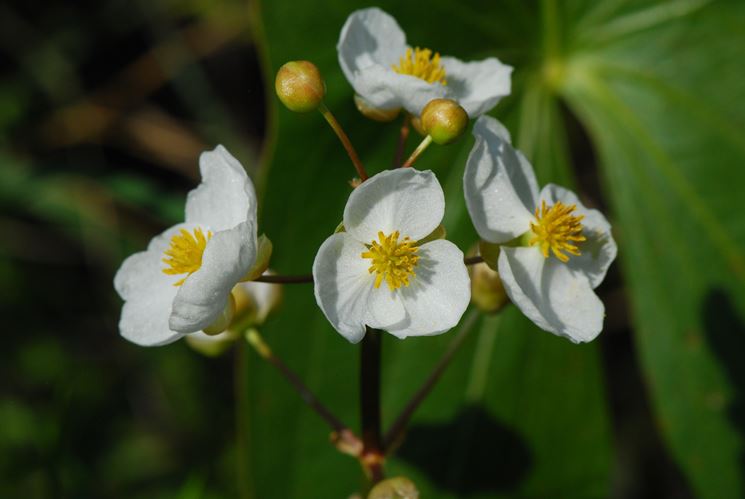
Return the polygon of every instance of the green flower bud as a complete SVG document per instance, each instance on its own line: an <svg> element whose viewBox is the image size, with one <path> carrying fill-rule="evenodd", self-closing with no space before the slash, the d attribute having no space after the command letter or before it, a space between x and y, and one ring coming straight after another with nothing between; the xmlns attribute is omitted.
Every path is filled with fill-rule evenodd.
<svg viewBox="0 0 745 499"><path fill-rule="evenodd" d="M397 477L384 480L377 484L370 492L367 499L419 499L419 492L413 482L409 479L405 477Z"/></svg>
<svg viewBox="0 0 745 499"><path fill-rule="evenodd" d="M268 268L273 250L273 245L270 239L263 233L257 240L257 254L255 263L249 271L241 278L241 282L253 281L263 274Z"/></svg>
<svg viewBox="0 0 745 499"><path fill-rule="evenodd" d="M469 120L467 113L457 102L449 99L434 99L425 106L421 114L421 125L423 130L432 137L433 142L437 144L443 145L451 143L458 139L464 132Z"/></svg>
<svg viewBox="0 0 745 499"><path fill-rule="evenodd" d="M397 117L401 110L400 108L388 109L381 109L371 106L365 99L360 96L355 94L354 101L357 108L362 115L369 119L380 122L389 122L393 120Z"/></svg>
<svg viewBox="0 0 745 499"><path fill-rule="evenodd" d="M495 243L490 243L486 241L479 240L478 245L478 253L483 259L486 264L494 271L498 271L498 260L500 252L500 245Z"/></svg>
<svg viewBox="0 0 745 499"><path fill-rule="evenodd" d="M221 333L229 327L234 317L236 305L235 300L232 293L230 293L226 305L221 313L213 323L203 329L203 332L209 335L216 335Z"/></svg>
<svg viewBox="0 0 745 499"><path fill-rule="evenodd" d="M189 334L185 336L185 340L189 347L201 354L210 357L216 357L222 354L229 349L232 344L240 337L238 333L229 329L215 336L206 337L195 334Z"/></svg>
<svg viewBox="0 0 745 499"><path fill-rule="evenodd" d="M493 313L502 309L509 301L505 291L499 274L484 263L478 263L469 268L472 289L471 300L481 311L488 313Z"/></svg>
<svg viewBox="0 0 745 499"><path fill-rule="evenodd" d="M295 112L308 112L317 109L325 95L325 84L317 67L309 61L292 61L283 65L276 74L275 89L279 98L288 109Z"/></svg>

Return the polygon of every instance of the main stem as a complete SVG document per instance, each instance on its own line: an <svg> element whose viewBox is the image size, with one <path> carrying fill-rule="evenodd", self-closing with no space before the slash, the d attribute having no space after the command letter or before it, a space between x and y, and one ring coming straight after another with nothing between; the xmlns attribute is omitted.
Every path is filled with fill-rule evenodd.
<svg viewBox="0 0 745 499"><path fill-rule="evenodd" d="M363 447L361 461L373 485L377 483L383 479L383 467L384 453L382 445L381 425L380 390L381 340L381 331L368 327L361 346L360 377L360 393Z"/></svg>

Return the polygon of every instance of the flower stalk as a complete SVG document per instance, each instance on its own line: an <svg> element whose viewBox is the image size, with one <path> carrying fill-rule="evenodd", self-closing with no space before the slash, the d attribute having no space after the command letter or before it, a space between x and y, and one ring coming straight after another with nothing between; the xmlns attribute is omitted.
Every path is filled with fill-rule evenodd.
<svg viewBox="0 0 745 499"><path fill-rule="evenodd" d="M341 421L324 405L320 401L303 382L296 373L289 368L284 362L275 355L256 329L249 329L246 333L246 340L262 358L266 360L276 368L287 380L291 385L300 395L303 401L317 413L331 428L336 435L342 436L344 441L348 443L352 440L353 432ZM332 441L336 440L332 436Z"/></svg>
<svg viewBox="0 0 745 499"><path fill-rule="evenodd" d="M361 180L364 181L369 177L354 147L342 127L328 108L323 101L318 107L319 111L328 123L341 142L354 166Z"/></svg>
<svg viewBox="0 0 745 499"><path fill-rule="evenodd" d="M458 333L422 385L414 394L386 433L382 443L386 454L391 454L401 441L410 420L416 410L432 390L464 342L468 334L472 329L478 317L478 311L472 310L465 319Z"/></svg>
<svg viewBox="0 0 745 499"><path fill-rule="evenodd" d="M404 168L411 167L421 154L432 142L432 136L427 135L417 147L411 155L401 167Z"/></svg>
<svg viewBox="0 0 745 499"><path fill-rule="evenodd" d="M404 115L402 123L398 142L396 152L393 163L393 167L396 168L400 167L402 163L405 146L407 140L410 132L410 128L411 116L409 113L404 113Z"/></svg>

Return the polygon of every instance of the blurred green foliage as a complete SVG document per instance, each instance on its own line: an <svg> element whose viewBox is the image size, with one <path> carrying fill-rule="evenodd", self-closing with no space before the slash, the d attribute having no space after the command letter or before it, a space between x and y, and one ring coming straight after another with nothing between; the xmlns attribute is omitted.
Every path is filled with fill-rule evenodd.
<svg viewBox="0 0 745 499"><path fill-rule="evenodd" d="M180 343L151 350L129 345L116 335L119 302L110 284L122 257L143 247L161 227L180 220L185 193L195 184L198 151L224 142L253 175L262 198L259 227L275 242L274 268L283 273L307 273L318 246L339 222L354 169L318 114L296 115L277 109L271 93L274 71L288 59L312 59L327 78L328 101L372 172L390 166L399 126L366 122L353 107L351 89L339 70L334 47L343 21L360 2L136 2L114 1L101 4L3 5L0 10L0 48L4 56L0 96L0 301L7 323L0 375L0 497L348 497L364 482L358 464L330 447L326 428L274 370L242 347L218 359L203 359ZM738 354L745 351L745 212L737 205L745 180L745 90L740 71L745 45L745 4L736 0L476 2L432 1L426 5L387 1L379 5L398 19L412 43L465 59L495 56L514 67L513 94L495 110L534 165L541 183L552 181L577 188L584 200L609 212L620 249L619 262L599 292L607 307L606 332L592 345L577 346L536 329L511 306L499 317L466 314L470 337L439 385L423 405L388 470L412 478L425 497L585 497L662 496L741 497L745 492L745 372ZM317 309L309 286L287 288L284 310L265 327L266 340L351 427L357 426L357 349L335 333ZM389 424L450 342L453 332L439 337L384 341L383 420ZM465 250L477 239L462 202L461 179L471 137L449 147L430 147L417 166L435 170L448 196L445 224L451 239ZM641 361L643 385L629 374L628 329ZM657 430L676 465L653 448ZM647 422L642 400L651 397L654 423Z"/></svg>

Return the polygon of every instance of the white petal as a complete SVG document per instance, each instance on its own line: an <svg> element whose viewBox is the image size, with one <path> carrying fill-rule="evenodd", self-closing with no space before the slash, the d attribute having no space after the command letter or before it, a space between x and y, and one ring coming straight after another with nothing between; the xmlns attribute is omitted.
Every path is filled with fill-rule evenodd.
<svg viewBox="0 0 745 499"><path fill-rule="evenodd" d="M498 103L500 99L510 94L511 88L511 75L513 67L502 64L497 58L488 58L480 61L464 62L452 57L442 57L441 62L446 72L448 97L458 101L471 118L475 118L489 111Z"/></svg>
<svg viewBox="0 0 745 499"><path fill-rule="evenodd" d="M167 344L177 340L183 336L181 333L171 330L169 324L169 319L171 308L176 292L176 287L169 284L161 288L155 288L124 303L119 324L120 333L125 339L142 346L157 346Z"/></svg>
<svg viewBox="0 0 745 499"><path fill-rule="evenodd" d="M203 255L201 268L189 276L180 288L173 303L173 309L170 320L170 326L173 330L188 333L200 330L212 324L226 305L228 296L232 288L254 263L256 256L256 245L255 226L252 221L245 221L232 229L215 233L208 242Z"/></svg>
<svg viewBox="0 0 745 499"><path fill-rule="evenodd" d="M379 66L390 69L406 51L406 40L405 35L394 18L379 8L368 8L353 12L347 19L342 29L337 46L338 56L340 65L347 79L354 85L355 79L359 73L373 66Z"/></svg>
<svg viewBox="0 0 745 499"><path fill-rule="evenodd" d="M214 232L226 230L234 227L247 219L256 219L257 200L253 184L242 166L223 146L219 145L212 151L204 152L200 157L200 169L202 177L202 183L188 194L186 205L186 222L205 226Z"/></svg>
<svg viewBox="0 0 745 499"><path fill-rule="evenodd" d="M365 246L346 233L339 233L329 237L320 247L313 263L314 291L317 303L333 327L348 340L353 343L358 343L364 336L367 326L378 328L385 328L402 320L405 316L399 300L383 286L377 289L373 288L374 278L368 271L371 262L360 255L367 250Z"/></svg>
<svg viewBox="0 0 745 499"><path fill-rule="evenodd" d="M176 234L183 228L191 228L187 225L180 224L168 229L151 240L147 250L132 255L123 262L114 279L114 286L121 297L125 300L119 325L121 335L128 340L143 346L152 346L166 344L178 339L183 335L170 329L168 322L173 301L178 288L173 285L180 277L163 274L163 252L168 248L172 236Z"/></svg>
<svg viewBox="0 0 745 499"><path fill-rule="evenodd" d="M498 262L499 273L506 291L512 302L530 319L542 329L567 338L576 343L592 341L601 331L604 317L604 305L594 293L586 276L582 273L574 270L554 257L544 258L537 247L525 247L515 248L503 247Z"/></svg>
<svg viewBox="0 0 745 499"><path fill-rule="evenodd" d="M383 110L396 109L402 107L415 116L420 115L424 106L433 99L447 96L447 88L439 83L430 83L414 76L398 74L389 67L385 67L381 65L374 65L358 73L353 84L356 93L364 98L370 106Z"/></svg>
<svg viewBox="0 0 745 499"><path fill-rule="evenodd" d="M508 132L496 119L487 116L483 116L476 121L473 132L476 142L468 157L464 179L464 191L467 207L477 232L482 239L494 243L504 243L529 230L538 196L537 182L532 168L522 154L511 146Z"/></svg>
<svg viewBox="0 0 745 499"><path fill-rule="evenodd" d="M360 242L367 243L378 239L379 230L387 235L398 230L401 238L408 237L416 241L429 235L440 223L444 214L444 195L438 180L431 171L420 172L412 168L401 168L382 172L364 182L351 193L344 212L344 226L347 232Z"/></svg>
<svg viewBox="0 0 745 499"><path fill-rule="evenodd" d="M611 232L611 227L607 220L599 210L586 208L573 192L558 185L548 184L542 190L540 196L541 201L545 200L548 205L552 205L559 201L568 205L576 204L575 214L584 215L582 222L583 234L588 240L577 244L582 254L578 256L571 256L567 264L572 269L586 274L594 290L603 280L610 265L617 255L617 246Z"/></svg>
<svg viewBox="0 0 745 499"><path fill-rule="evenodd" d="M418 252L420 259L415 270L416 276L411 279L409 287L398 288L409 319L397 327L389 327L387 331L398 337L434 335L448 331L459 322L469 303L471 292L470 281L462 252L451 242L444 240L436 240L421 246Z"/></svg>

